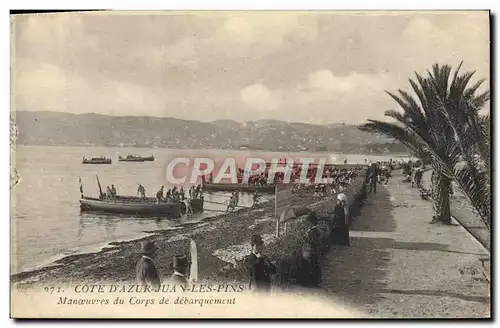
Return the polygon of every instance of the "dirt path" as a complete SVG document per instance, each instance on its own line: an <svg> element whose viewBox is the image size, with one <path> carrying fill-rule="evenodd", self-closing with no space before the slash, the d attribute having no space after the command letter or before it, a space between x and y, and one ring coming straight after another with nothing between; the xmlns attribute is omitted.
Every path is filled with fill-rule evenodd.
<svg viewBox="0 0 500 328"><path fill-rule="evenodd" d="M422 200L417 189L408 188L408 184L401 183L402 177L396 174L387 186L381 186L377 194L369 194L366 203L351 230L352 247L335 247L326 255L323 273L323 288L332 297L364 313L368 316L391 318L419 317L434 318L442 317L457 318L490 317L489 285L481 278L479 258L487 254L480 244L459 225L450 226L432 225L428 223L432 213L432 204ZM473 276L470 272L469 267L474 267L478 273Z"/></svg>
<svg viewBox="0 0 500 328"><path fill-rule="evenodd" d="M471 203L456 185L453 186L454 194L451 200L451 208L452 216L463 226L481 243L488 249L490 248L490 242L491 238L490 233L485 224L481 220L479 215L476 210L472 207ZM431 175L432 171L428 171L423 174L422 183L424 188L429 189L431 188Z"/></svg>

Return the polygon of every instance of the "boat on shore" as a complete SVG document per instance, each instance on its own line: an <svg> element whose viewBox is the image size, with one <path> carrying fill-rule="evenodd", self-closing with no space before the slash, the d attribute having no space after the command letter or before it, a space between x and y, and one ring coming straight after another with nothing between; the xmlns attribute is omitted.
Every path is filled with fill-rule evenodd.
<svg viewBox="0 0 500 328"><path fill-rule="evenodd" d="M168 201L164 203L158 203L156 198L152 197L143 198L134 196L121 196L109 197L107 200L105 197L99 198L87 197L83 196L80 200L80 208L82 212L96 212L116 214L127 214L145 216L158 216L179 217L186 212L186 205L184 201ZM199 213L203 211L204 199L193 199L191 203L194 213Z"/></svg>
<svg viewBox="0 0 500 328"><path fill-rule="evenodd" d="M155 159L153 155L152 155L148 157L145 157L133 155L128 155L125 157L118 156L119 160L119 161L128 162L137 162L154 161Z"/></svg>
<svg viewBox="0 0 500 328"><path fill-rule="evenodd" d="M82 160L82 164L110 164L112 163L112 159L111 158L101 157L93 157L89 159L88 159L84 157Z"/></svg>

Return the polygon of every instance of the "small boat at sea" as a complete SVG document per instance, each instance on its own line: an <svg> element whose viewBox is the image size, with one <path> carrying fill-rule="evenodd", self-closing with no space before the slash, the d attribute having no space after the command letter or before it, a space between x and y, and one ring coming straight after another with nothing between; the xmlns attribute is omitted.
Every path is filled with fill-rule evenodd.
<svg viewBox="0 0 500 328"><path fill-rule="evenodd" d="M154 161L155 159L153 155L152 155L148 157L144 157L135 155L126 155L128 156L124 157L119 156L119 161L132 162L137 162Z"/></svg>
<svg viewBox="0 0 500 328"><path fill-rule="evenodd" d="M240 184L220 183L203 183L203 190L210 191L236 191L252 193L256 191L262 193L275 193L275 185L256 185L244 184L238 183Z"/></svg>
<svg viewBox="0 0 500 328"><path fill-rule="evenodd" d="M89 159L88 159L84 157L82 160L82 164L110 164L112 163L112 159L111 158L101 157L93 157Z"/></svg>

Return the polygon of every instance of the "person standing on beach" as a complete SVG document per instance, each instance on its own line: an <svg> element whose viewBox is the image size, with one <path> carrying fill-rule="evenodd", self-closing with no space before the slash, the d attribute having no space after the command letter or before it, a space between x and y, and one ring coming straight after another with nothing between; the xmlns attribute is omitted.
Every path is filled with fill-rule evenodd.
<svg viewBox="0 0 500 328"><path fill-rule="evenodd" d="M141 246L142 257L138 262L136 268L136 277L137 285L144 286L150 286L155 289L159 288L160 284L160 280L158 272L154 263L152 259L156 256L157 249L154 242L148 241L142 241Z"/></svg>
<svg viewBox="0 0 500 328"><path fill-rule="evenodd" d="M188 276L187 278L190 263L185 255L175 255L173 259L173 267L174 271L172 275L169 280L171 282L176 285L187 285L188 283Z"/></svg>
<svg viewBox="0 0 500 328"><path fill-rule="evenodd" d="M346 199L344 194L339 194L337 197L337 201L334 210L334 226L332 230L331 236L332 240L330 241L334 244L345 246L350 246L349 227L349 221L348 214L346 210Z"/></svg>
<svg viewBox="0 0 500 328"><path fill-rule="evenodd" d="M112 184L111 189L111 193L113 198L115 198L117 195L117 191L114 185L115 184Z"/></svg>
<svg viewBox="0 0 500 328"><path fill-rule="evenodd" d="M307 219L309 226L306 232L302 249L302 256L303 260L302 271L302 285L308 287L315 287L320 283L321 279L320 254L320 233L317 226L318 220L317 216L314 212L308 213Z"/></svg>
<svg viewBox="0 0 500 328"><path fill-rule="evenodd" d="M164 191L164 186L161 186L160 190L156 193L157 202L160 203L162 202Z"/></svg>
<svg viewBox="0 0 500 328"><path fill-rule="evenodd" d="M377 186L378 180L378 168L377 164L373 163L371 163L368 174L370 187L370 192L372 192L376 193Z"/></svg>
<svg viewBox="0 0 500 328"><path fill-rule="evenodd" d="M184 201L184 202L186 206L186 215L189 216L194 213L192 206L192 199L190 198L186 198Z"/></svg>
<svg viewBox="0 0 500 328"><path fill-rule="evenodd" d="M142 199L145 199L146 197L146 191L144 187L140 184L139 184L138 188L137 193L140 194Z"/></svg>
<svg viewBox="0 0 500 328"><path fill-rule="evenodd" d="M252 207L253 207L257 206L260 198L260 196L257 190L255 190L253 194L253 202Z"/></svg>
<svg viewBox="0 0 500 328"><path fill-rule="evenodd" d="M253 235L251 241L252 250L251 254L247 256L246 261L247 268L249 269L250 279L249 288L255 292L259 293L261 292L266 293L270 293L271 289L271 275L276 273L276 268L263 253L264 243L260 235Z"/></svg>

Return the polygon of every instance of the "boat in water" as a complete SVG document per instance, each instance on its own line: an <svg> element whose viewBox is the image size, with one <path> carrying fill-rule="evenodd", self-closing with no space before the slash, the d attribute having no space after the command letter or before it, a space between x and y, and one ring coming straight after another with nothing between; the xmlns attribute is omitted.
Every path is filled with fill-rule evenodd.
<svg viewBox="0 0 500 328"><path fill-rule="evenodd" d="M186 205L184 201L169 201L158 203L156 198L152 197L143 198L134 196L121 196L96 198L83 196L80 200L80 208L82 212L97 212L115 214L124 214L144 216L158 216L179 217L186 212ZM190 202L195 214L203 211L204 199L195 199Z"/></svg>
<svg viewBox="0 0 500 328"><path fill-rule="evenodd" d="M112 159L111 158L101 157L93 157L89 159L88 159L84 157L82 160L82 164L110 164L112 163Z"/></svg>
<svg viewBox="0 0 500 328"><path fill-rule="evenodd" d="M126 155L128 156L124 157L119 156L119 161L130 162L137 162L154 161L155 159L153 155L152 155L148 157L144 157L135 155Z"/></svg>
<svg viewBox="0 0 500 328"><path fill-rule="evenodd" d="M175 200L168 198L159 203L156 197L147 197L110 195L103 192L98 176L96 176L100 196L98 198L85 196L81 179L79 177L81 199L80 197L80 206L81 212L94 212L110 214L125 214L143 216L156 216L179 217L187 211L187 207L186 200ZM191 199L191 206L194 213L203 212L204 201L203 196L200 198Z"/></svg>

